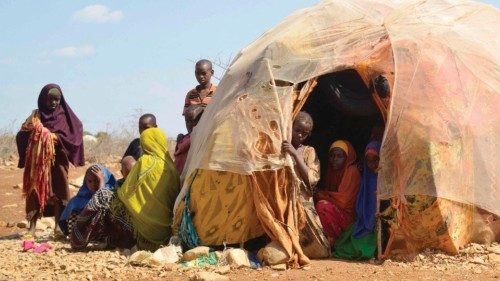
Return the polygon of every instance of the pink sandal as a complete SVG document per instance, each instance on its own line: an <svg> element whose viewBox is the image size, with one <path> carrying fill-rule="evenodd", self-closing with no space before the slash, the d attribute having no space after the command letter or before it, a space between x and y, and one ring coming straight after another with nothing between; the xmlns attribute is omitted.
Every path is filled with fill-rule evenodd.
<svg viewBox="0 0 500 281"><path fill-rule="evenodd" d="M25 252L31 249L35 248L35 241L31 240L24 240L23 242L22 240L21 246Z"/></svg>
<svg viewBox="0 0 500 281"><path fill-rule="evenodd" d="M53 246L47 243L43 243L38 246L34 248L33 252L40 254L41 253L47 252L53 248Z"/></svg>

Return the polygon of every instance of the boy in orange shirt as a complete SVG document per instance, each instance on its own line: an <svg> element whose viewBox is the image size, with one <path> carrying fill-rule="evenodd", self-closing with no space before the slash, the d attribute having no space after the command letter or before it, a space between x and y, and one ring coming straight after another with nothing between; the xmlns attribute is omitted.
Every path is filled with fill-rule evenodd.
<svg viewBox="0 0 500 281"><path fill-rule="evenodd" d="M213 95L215 91L217 86L211 83L211 78L214 73L212 66L212 64L209 60L203 59L197 62L195 66L195 76L199 84L198 86L188 92L186 96L183 112L183 116L185 113L187 108L191 105L195 105L200 104L205 106L210 102Z"/></svg>

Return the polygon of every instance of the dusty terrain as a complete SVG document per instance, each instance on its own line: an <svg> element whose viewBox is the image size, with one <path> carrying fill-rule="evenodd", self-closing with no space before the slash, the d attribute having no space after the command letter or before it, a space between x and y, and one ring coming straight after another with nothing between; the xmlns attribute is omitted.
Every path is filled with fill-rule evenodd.
<svg viewBox="0 0 500 281"><path fill-rule="evenodd" d="M0 280L110 280L135 280L139 279L156 280L186 280L199 271L216 271L217 267L202 269L186 269L171 266L153 267L143 267L133 266L128 263L128 252L116 250L108 251L96 249L86 252L72 252L68 244L64 242L55 242L50 239L50 229L41 232L37 242L47 242L54 247L50 252L39 254L22 251L20 234L26 230L16 226L24 217L24 204L21 194L21 189L14 187L22 182L22 171L14 166L0 166L0 250ZM497 244L488 248L477 245L472 245L462 251L461 255L453 257L428 251L418 256L414 261L409 262L383 261L352 262L336 260L324 260L314 261L309 268L280 271L264 268L259 270L247 269L233 269L222 276L234 280L396 280L400 279L421 280L500 280L500 264L492 260L499 257L500 246ZM70 179L75 179L84 174L85 167L76 169L71 168ZM114 172L118 172L118 166L113 164L111 168Z"/></svg>

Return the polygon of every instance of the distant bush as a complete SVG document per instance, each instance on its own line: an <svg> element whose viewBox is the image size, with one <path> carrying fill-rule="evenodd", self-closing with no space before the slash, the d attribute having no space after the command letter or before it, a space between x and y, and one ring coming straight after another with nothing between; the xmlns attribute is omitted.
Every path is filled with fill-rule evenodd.
<svg viewBox="0 0 500 281"><path fill-rule="evenodd" d="M85 141L84 146L85 160L89 163L111 163L120 161L122 156L130 142L139 135L135 126L130 126L130 124L136 124L136 121L142 112L137 110L134 114L123 120L123 124L119 124L107 125L106 130L100 131L94 135L87 131L83 132L84 136L95 136L94 141ZM17 161L18 155L15 139L15 135L18 128L14 129L14 121L11 125L5 128L0 128L0 166L7 161ZM173 157L173 153L175 149L176 141L169 139L168 143L170 155Z"/></svg>

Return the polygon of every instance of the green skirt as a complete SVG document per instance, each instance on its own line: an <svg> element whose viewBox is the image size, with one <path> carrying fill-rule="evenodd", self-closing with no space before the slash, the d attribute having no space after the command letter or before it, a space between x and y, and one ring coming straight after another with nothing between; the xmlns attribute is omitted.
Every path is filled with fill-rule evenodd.
<svg viewBox="0 0 500 281"><path fill-rule="evenodd" d="M352 235L352 231L353 225L352 225L343 232L337 240L334 246L332 254L335 257L343 259L356 260L370 259L374 257L376 249L376 237L375 233L368 234L360 238L354 238Z"/></svg>

